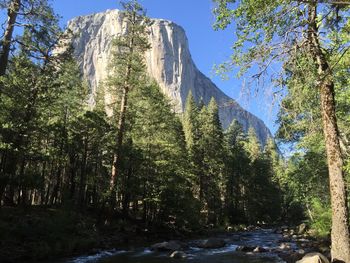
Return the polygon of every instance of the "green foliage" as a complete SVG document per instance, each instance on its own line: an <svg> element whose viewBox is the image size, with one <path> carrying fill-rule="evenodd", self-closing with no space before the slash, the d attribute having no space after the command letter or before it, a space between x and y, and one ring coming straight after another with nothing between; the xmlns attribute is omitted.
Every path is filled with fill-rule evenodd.
<svg viewBox="0 0 350 263"><path fill-rule="evenodd" d="M145 84L146 70L144 59L144 52L151 48L148 40L147 29L152 23L150 19L146 16L146 10L136 1L132 0L133 1L122 2L124 19L127 28L125 33L113 39L112 45L111 58L109 62L109 75L106 81L109 94L119 94L116 97L116 106L118 106L118 97L121 98L121 95L124 88L135 89Z"/></svg>
<svg viewBox="0 0 350 263"><path fill-rule="evenodd" d="M288 163L288 166L285 174L281 176L285 186L292 195L287 199L298 202L303 206L309 218L311 217L309 212L314 199L329 200L328 175L328 169L326 161L326 154L322 128L322 119L320 113L320 104L318 91L315 86L315 70L308 54L301 52L296 59L297 62L289 63L286 69L293 73L288 76L286 84L288 89L285 98L283 99L278 121L280 125L277 135L282 142L292 143L294 152ZM347 174L346 169L349 158L348 150L350 145L347 143L348 133L348 102L350 97L346 86L349 78L345 72L349 59L349 55L345 53L341 60L336 53L330 60L338 60L337 65L334 69L334 80L336 88L336 93L338 125L340 131L343 148L345 163L344 169ZM326 231L320 231L324 234Z"/></svg>
<svg viewBox="0 0 350 263"><path fill-rule="evenodd" d="M325 237L329 235L331 230L331 210L330 205L331 204L322 202L320 199L314 198L311 202L311 214L312 218L310 219L311 223L311 228L315 230L318 236Z"/></svg>
<svg viewBox="0 0 350 263"><path fill-rule="evenodd" d="M189 94L184 113L183 122L189 156L192 161L193 173L198 179L194 181L199 199L202 203L204 213L209 223L234 224L241 223L274 222L280 218L281 214L279 183L277 179L281 168L279 155L275 144L271 140L264 153L254 131L250 129L247 136L238 122L235 119L224 133L221 127L216 102L212 99L208 106L197 106L190 92ZM214 214L221 215L216 218L210 217Z"/></svg>
<svg viewBox="0 0 350 263"><path fill-rule="evenodd" d="M167 221L172 217L176 218L176 224L181 225L186 222L186 217L192 217L195 210L188 208L191 204L195 205L191 190L192 184L190 174L186 174L189 164L186 159L185 150L185 140L180 121L177 117L171 110L171 106L160 90L159 86L153 82L150 83L132 92L130 98L131 102L130 115L128 119L132 121L132 125L129 125L130 129L130 139L133 143L133 147L139 151L142 157L139 170L135 175L138 178L135 185L140 187L140 189L133 189L132 196L136 193L142 193L141 197L152 210L160 210L161 219Z"/></svg>
<svg viewBox="0 0 350 263"><path fill-rule="evenodd" d="M198 230L205 224L221 225L241 223L274 222L279 218L280 209L276 201L280 198L277 186L280 160L273 141L263 150L253 130L245 134L241 125L235 120L225 132L221 126L218 106L213 98L206 106L202 100L197 103L190 92L182 119L172 110L172 106L161 91L159 85L147 75L144 59L144 52L149 49L147 29L152 23L145 15L144 9L135 1L124 2L126 33L114 39L109 76L100 86L94 99L94 107L88 104L89 98L88 89L72 56L71 47L65 47L63 54L53 54L49 40L56 40L50 30L57 27L57 20L53 13L46 15L48 31L36 25L34 31L24 30L21 40L25 46L17 47L8 69L8 74L1 78L2 91L0 97L0 199L4 205L41 205L45 207L62 206L69 210L78 209L84 211L90 207L104 211L100 216L101 221L110 220L115 214L141 222L148 228L164 226L168 229L185 231ZM85 227L72 228L71 222L79 223L74 216L63 214L45 224L35 219L38 228L20 227L14 235L45 235L45 240L41 243L32 242L29 246L41 246L34 251L39 259L49 251L74 250L85 234ZM110 204L110 172L117 152L119 157L118 172L113 188L116 204ZM48 230L54 223L58 227L50 234ZM46 56L38 56L43 49L47 50ZM113 227L120 230L125 224L121 224ZM110 96L112 104L105 100ZM73 232L78 238L70 238ZM71 242L64 242L68 237Z"/></svg>
<svg viewBox="0 0 350 263"><path fill-rule="evenodd" d="M199 130L201 135L198 142L199 151L202 158L201 183L203 198L205 201L205 209L208 214L208 219L210 223L217 224L221 213L222 204L221 203L223 172L224 174L224 148L223 133L219 118L218 107L215 100L212 98L207 107L203 107L199 114L199 124L200 122Z"/></svg>

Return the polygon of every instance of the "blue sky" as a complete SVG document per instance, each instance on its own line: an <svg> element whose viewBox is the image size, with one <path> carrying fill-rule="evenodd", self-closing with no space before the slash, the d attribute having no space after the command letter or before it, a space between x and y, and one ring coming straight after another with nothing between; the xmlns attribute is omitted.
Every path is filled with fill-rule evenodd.
<svg viewBox="0 0 350 263"><path fill-rule="evenodd" d="M233 74L229 80L222 80L212 72L214 64L218 64L228 58L231 52L230 47L234 40L235 35L233 30L229 30L217 32L212 29L212 25L214 21L214 17L212 13L213 5L212 0L140 0L140 2L147 10L148 16L155 18L161 18L173 21L180 25L185 29L189 41L191 54L193 59L200 70L214 81L220 89L230 96L238 101L243 107L262 119L274 134L276 127L274 123L276 116L276 107L271 107L271 100L268 95L260 94L256 96L252 95L248 95L241 89L249 79L236 79ZM53 6L55 10L62 18L62 25L66 24L68 20L74 17L103 11L107 9L114 9L119 7L117 0L53 0Z"/></svg>

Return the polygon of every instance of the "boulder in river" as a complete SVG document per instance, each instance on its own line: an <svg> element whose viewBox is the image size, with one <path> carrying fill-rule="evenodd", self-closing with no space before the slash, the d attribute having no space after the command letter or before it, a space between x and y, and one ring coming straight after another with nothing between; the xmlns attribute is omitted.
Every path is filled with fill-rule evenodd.
<svg viewBox="0 0 350 263"><path fill-rule="evenodd" d="M240 246L235 250L245 252L250 252L254 251L255 248L254 247L246 246Z"/></svg>
<svg viewBox="0 0 350 263"><path fill-rule="evenodd" d="M180 242L176 241L168 241L170 242L165 242L157 243L151 246L151 250L164 251L176 251L181 249L182 248L182 244Z"/></svg>
<svg viewBox="0 0 350 263"><path fill-rule="evenodd" d="M225 246L226 244L226 243L224 239L216 238L208 238L210 239L203 240L197 243L197 247L201 248L212 249L217 248L221 248Z"/></svg>
<svg viewBox="0 0 350 263"><path fill-rule="evenodd" d="M291 248L291 244L289 243L281 243L279 247L280 250L290 250Z"/></svg>
<svg viewBox="0 0 350 263"><path fill-rule="evenodd" d="M300 224L297 228L297 233L300 235L304 234L306 232L307 226L305 223Z"/></svg>
<svg viewBox="0 0 350 263"><path fill-rule="evenodd" d="M170 257L176 259L182 259L187 258L187 254L185 252L181 251L173 251L175 252L171 253Z"/></svg>
<svg viewBox="0 0 350 263"><path fill-rule="evenodd" d="M268 252L268 250L262 247L258 246L252 251L256 253L261 253Z"/></svg>
<svg viewBox="0 0 350 263"><path fill-rule="evenodd" d="M329 261L325 256L320 253L308 253L300 260L295 263L329 263Z"/></svg>
<svg viewBox="0 0 350 263"><path fill-rule="evenodd" d="M303 258L303 254L301 254L297 252L293 253L287 252L279 252L277 253L278 255L284 262L289 263L294 263Z"/></svg>

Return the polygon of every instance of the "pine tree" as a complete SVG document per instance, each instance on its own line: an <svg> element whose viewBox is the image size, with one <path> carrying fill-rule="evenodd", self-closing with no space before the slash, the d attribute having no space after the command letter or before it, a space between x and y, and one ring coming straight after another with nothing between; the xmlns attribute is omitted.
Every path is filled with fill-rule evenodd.
<svg viewBox="0 0 350 263"><path fill-rule="evenodd" d="M192 186L192 178L188 175L187 170L189 166L186 156L186 149L185 138L180 121L176 115L171 110L170 103L161 92L159 87L154 81L150 83L132 91L130 94L131 105L128 117L128 126L130 130L130 136L129 140L132 141L132 148L138 151L139 158L135 160L130 156L129 161L124 162L125 168L124 177L129 187L128 191L129 201L140 198L143 203L143 215L146 222L155 222L157 218L165 222L175 221L178 226L186 224L190 227L187 222L196 220L197 211L196 202L191 192ZM136 172L129 173L130 168Z"/></svg>
<svg viewBox="0 0 350 263"><path fill-rule="evenodd" d="M135 89L142 85L146 72L144 61L144 52L150 48L147 36L147 26L149 26L151 22L145 15L145 11L139 3L135 0L130 1L122 4L124 9L124 20L126 24L126 33L113 41L113 47L112 58L110 62L110 69L108 83L111 88L110 93L120 97L119 102L120 107L117 125L117 130L115 152L113 159L113 163L110 183L111 199L112 205L114 205L115 199L115 186L121 164L123 139L125 134L125 128L128 104L128 100L129 92L133 89Z"/></svg>
<svg viewBox="0 0 350 263"><path fill-rule="evenodd" d="M239 124L237 120L234 119L224 134L225 150L226 154L225 159L225 176L224 180L225 186L225 214L231 224L245 223L244 206L243 207L245 187L244 179L250 168L250 163L249 158L244 148L246 137L244 133L242 125Z"/></svg>
<svg viewBox="0 0 350 263"><path fill-rule="evenodd" d="M25 49L30 52L33 58L40 60L43 58L47 59L52 58L51 53L55 44L57 46L60 40L65 38L64 34L59 30L58 24L58 20L47 0L16 0L6 1L2 0L0 3L0 8L7 10L7 20L2 39L0 42L0 77L5 75L8 65L11 47L18 43L23 50ZM14 42L14 33L16 27L23 27L25 31L30 32L30 36L36 39L29 44L28 41L18 38ZM45 47L40 44L45 42ZM0 95L1 93L1 86L0 88Z"/></svg>
<svg viewBox="0 0 350 263"><path fill-rule="evenodd" d="M186 142L187 148L191 155L194 147L195 149L195 144L197 143L199 135L197 134L199 133L198 128L198 114L199 114L197 105L192 94L191 90L190 90L187 97L184 114L183 117L183 124Z"/></svg>
<svg viewBox="0 0 350 263"><path fill-rule="evenodd" d="M200 151L203 155L203 167L202 171L203 183L203 195L207 206L208 214L208 219L210 223L217 224L222 211L222 180L224 169L224 152L223 133L219 117L218 107L213 97L207 107L203 107L200 113L200 128L201 136L199 144Z"/></svg>
<svg viewBox="0 0 350 263"><path fill-rule="evenodd" d="M199 119L199 109L197 106L191 91L190 90L186 101L185 110L182 123L184 131L188 156L191 166L189 172L193 174L195 183L194 187L194 191L197 196L202 203L203 199L203 176L202 178L203 155L200 149L199 144L200 139L201 135Z"/></svg>

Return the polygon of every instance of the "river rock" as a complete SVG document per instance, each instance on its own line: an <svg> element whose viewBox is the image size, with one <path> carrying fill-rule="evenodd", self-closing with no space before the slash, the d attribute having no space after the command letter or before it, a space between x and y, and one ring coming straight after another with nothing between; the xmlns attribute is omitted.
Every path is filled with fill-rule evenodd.
<svg viewBox="0 0 350 263"><path fill-rule="evenodd" d="M182 244L180 242L176 241L168 241L170 242L165 242L157 243L151 246L151 250L164 251L176 251L181 249L182 248Z"/></svg>
<svg viewBox="0 0 350 263"><path fill-rule="evenodd" d="M245 252L250 252L254 251L255 248L254 247L246 246L240 246L235 250Z"/></svg>
<svg viewBox="0 0 350 263"><path fill-rule="evenodd" d="M281 245L280 243L279 249L283 250L287 250L291 249L291 245L288 243L282 243Z"/></svg>
<svg viewBox="0 0 350 263"><path fill-rule="evenodd" d="M287 263L294 263L299 260L303 258L303 254L300 254L297 252L292 253L288 252L279 252L277 253L280 258Z"/></svg>
<svg viewBox="0 0 350 263"><path fill-rule="evenodd" d="M329 261L325 256L320 253L308 253L300 260L295 263L329 263Z"/></svg>
<svg viewBox="0 0 350 263"><path fill-rule="evenodd" d="M175 252L171 253L170 257L176 259L182 259L187 258L187 254L185 252L181 251L173 251Z"/></svg>
<svg viewBox="0 0 350 263"><path fill-rule="evenodd" d="M212 249L217 248L221 248L225 246L226 244L226 243L224 239L216 238L208 238L210 239L203 240L197 243L197 247L201 248Z"/></svg>
<svg viewBox="0 0 350 263"><path fill-rule="evenodd" d="M305 223L300 224L297 228L297 233L300 235L304 234L306 231L307 227Z"/></svg>
<svg viewBox="0 0 350 263"><path fill-rule="evenodd" d="M262 247L258 246L253 250L253 252L258 253L268 252L268 250Z"/></svg>

